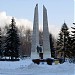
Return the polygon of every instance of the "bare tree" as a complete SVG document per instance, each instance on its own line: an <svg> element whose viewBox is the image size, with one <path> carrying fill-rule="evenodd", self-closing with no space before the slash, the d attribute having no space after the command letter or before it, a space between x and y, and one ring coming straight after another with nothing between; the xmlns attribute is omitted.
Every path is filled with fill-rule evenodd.
<svg viewBox="0 0 75 75"><path fill-rule="evenodd" d="M22 56L26 56L30 57L31 51L31 30L30 29L26 29L24 26L20 26L19 29L19 34L21 43L20 50L20 55Z"/></svg>

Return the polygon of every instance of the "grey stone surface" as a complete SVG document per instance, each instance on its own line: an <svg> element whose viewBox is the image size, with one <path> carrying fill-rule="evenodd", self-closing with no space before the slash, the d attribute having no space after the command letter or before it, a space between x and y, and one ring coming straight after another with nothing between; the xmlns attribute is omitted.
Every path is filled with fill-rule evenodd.
<svg viewBox="0 0 75 75"><path fill-rule="evenodd" d="M38 58L39 56L37 52L37 46L39 46L39 28L38 15L38 5L37 3L34 11L34 17L33 28L32 41L31 54L31 58Z"/></svg>
<svg viewBox="0 0 75 75"><path fill-rule="evenodd" d="M49 36L48 23L47 14L47 10L43 4L43 48L44 58L50 58L51 56L50 45Z"/></svg>

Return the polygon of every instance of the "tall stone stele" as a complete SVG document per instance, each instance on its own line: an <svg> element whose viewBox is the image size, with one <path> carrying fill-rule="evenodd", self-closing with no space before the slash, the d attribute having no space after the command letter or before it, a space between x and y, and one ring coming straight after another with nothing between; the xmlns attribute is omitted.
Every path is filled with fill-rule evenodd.
<svg viewBox="0 0 75 75"><path fill-rule="evenodd" d="M48 23L47 14L47 10L43 4L43 54L44 58L51 58L51 54L50 45L49 36Z"/></svg>
<svg viewBox="0 0 75 75"><path fill-rule="evenodd" d="M33 29L32 38L31 51L31 58L33 59L36 58L34 59L39 58L39 54L37 52L37 46L39 46L39 28L38 15L38 5L37 3L34 11L34 16Z"/></svg>

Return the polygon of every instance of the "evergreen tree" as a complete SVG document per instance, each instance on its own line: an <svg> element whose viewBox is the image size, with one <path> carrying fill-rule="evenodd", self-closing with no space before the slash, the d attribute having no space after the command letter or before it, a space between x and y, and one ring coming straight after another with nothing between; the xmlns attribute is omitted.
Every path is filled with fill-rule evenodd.
<svg viewBox="0 0 75 75"><path fill-rule="evenodd" d="M51 57L55 58L53 57L55 57L55 53L54 44L54 39L51 33L50 34L49 36L50 40L50 45L51 53Z"/></svg>
<svg viewBox="0 0 75 75"><path fill-rule="evenodd" d="M68 28L65 22L64 23L61 28L60 34L59 35L59 39L57 41L57 50L60 50L64 52L64 59L65 61L65 57L69 56L68 52L70 51L69 48L69 33Z"/></svg>
<svg viewBox="0 0 75 75"><path fill-rule="evenodd" d="M0 58L1 58L3 53L2 50L2 39L1 28L0 29Z"/></svg>
<svg viewBox="0 0 75 75"><path fill-rule="evenodd" d="M59 34L59 38L57 40L57 50L62 50L63 48L63 36L61 32Z"/></svg>
<svg viewBox="0 0 75 75"><path fill-rule="evenodd" d="M12 60L14 58L12 57L18 58L19 56L19 44L20 46L19 36L17 31L17 27L15 25L15 20L16 19L12 18L11 24L10 24L8 29L7 30L5 44L6 44L5 47L5 54L4 52L5 56L7 56L11 57Z"/></svg>
<svg viewBox="0 0 75 75"><path fill-rule="evenodd" d="M70 27L74 30L70 32L72 32L72 37L71 35L72 39L71 37L71 44L72 52L72 56L75 60L75 27ZM74 25L75 25L75 24L74 23Z"/></svg>
<svg viewBox="0 0 75 75"><path fill-rule="evenodd" d="M69 56L68 52L70 51L68 47L69 46L69 42L68 44L69 40L68 42L69 34L68 28L66 24L67 23L64 23L61 29L61 30L63 34L63 41L64 39L63 44L64 56L64 60L66 56L67 58Z"/></svg>
<svg viewBox="0 0 75 75"><path fill-rule="evenodd" d="M66 53L67 57L72 58L72 37L70 36L69 35L68 39L67 43L68 41L67 46L67 48Z"/></svg>

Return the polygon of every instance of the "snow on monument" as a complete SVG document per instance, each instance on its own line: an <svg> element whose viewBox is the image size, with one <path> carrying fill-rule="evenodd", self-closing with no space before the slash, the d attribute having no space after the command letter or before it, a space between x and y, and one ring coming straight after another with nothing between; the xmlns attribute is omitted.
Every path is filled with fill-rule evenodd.
<svg viewBox="0 0 75 75"><path fill-rule="evenodd" d="M50 58L51 56L50 46L49 35L48 25L47 14L47 10L43 4L43 54L44 58Z"/></svg>
<svg viewBox="0 0 75 75"><path fill-rule="evenodd" d="M37 46L39 46L39 28L38 15L38 5L37 3L34 11L34 17L33 28L32 41L31 54L31 58L39 58L39 54L37 52Z"/></svg>

